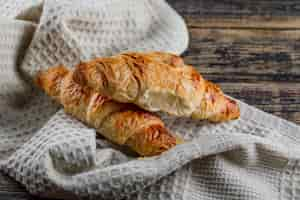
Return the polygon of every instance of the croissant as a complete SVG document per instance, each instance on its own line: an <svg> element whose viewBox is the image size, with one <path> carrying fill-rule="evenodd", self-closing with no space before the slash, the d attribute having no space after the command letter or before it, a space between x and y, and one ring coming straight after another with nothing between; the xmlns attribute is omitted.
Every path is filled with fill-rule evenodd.
<svg viewBox="0 0 300 200"><path fill-rule="evenodd" d="M180 57L172 54L160 52L142 53L125 53L111 57L99 58L87 62L83 62L77 65L74 72L74 80L81 85L87 85L97 91L119 102L128 103L132 103L148 111L162 111L176 116L191 117L195 119L206 119L210 121L217 122L225 121L235 119L239 117L240 111L236 102L225 96L219 87L203 78L192 66L186 65Z"/></svg>
<svg viewBox="0 0 300 200"><path fill-rule="evenodd" d="M74 82L73 77L73 72L62 66L52 67L45 71L39 72L35 80L36 84L46 92L50 96L63 105L65 111L80 120L93 127L105 137L111 141L120 145L125 145L142 156L148 156L157 155L167 150L176 145L176 137L171 135L160 118L153 114L140 109L134 105L131 104L119 103L108 97L104 96L97 92L86 86L82 86Z"/></svg>

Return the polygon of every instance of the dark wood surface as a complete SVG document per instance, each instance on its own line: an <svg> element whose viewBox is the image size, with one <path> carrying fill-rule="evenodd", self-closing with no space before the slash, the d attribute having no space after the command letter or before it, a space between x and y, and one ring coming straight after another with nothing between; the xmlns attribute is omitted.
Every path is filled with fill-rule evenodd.
<svg viewBox="0 0 300 200"><path fill-rule="evenodd" d="M231 95L263 110L291 121L300 124L300 1L296 0L175 0L167 0L184 18L187 22L190 34L190 45L188 49L184 54L185 61L197 67L204 77L219 84L227 94ZM20 200L39 199L29 195L22 186L5 176L0 174L0 200Z"/></svg>
<svg viewBox="0 0 300 200"><path fill-rule="evenodd" d="M204 77L219 84L226 93L244 101L249 104L298 124L300 124L300 1L294 0L214 0L207 1L202 0L167 0L184 18L187 22L190 34L190 44L188 49L184 56L186 62L197 67Z"/></svg>

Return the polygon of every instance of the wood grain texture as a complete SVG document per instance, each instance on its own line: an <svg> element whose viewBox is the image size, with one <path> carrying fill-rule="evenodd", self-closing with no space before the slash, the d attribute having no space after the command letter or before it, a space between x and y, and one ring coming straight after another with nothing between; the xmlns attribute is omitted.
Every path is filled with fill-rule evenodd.
<svg viewBox="0 0 300 200"><path fill-rule="evenodd" d="M184 18L187 22L190 33L190 45L188 49L184 54L186 62L193 65L208 79L220 84L227 93L265 111L276 115L296 123L300 124L299 94L300 82L300 62L299 58L300 38L300 1L294 0L271 0L214 0L210 1L198 0L167 0Z"/></svg>
<svg viewBox="0 0 300 200"><path fill-rule="evenodd" d="M187 22L190 33L190 45L188 49L184 54L185 61L196 66L201 73L208 79L218 83L223 89L225 93L242 100L265 111L276 115L296 123L300 125L300 5L300 1L296 0L209 0L167 0L184 18ZM0 200L38 200L38 198L29 195L22 186L6 176L0 174Z"/></svg>
<svg viewBox="0 0 300 200"><path fill-rule="evenodd" d="M299 17L291 16L267 16L269 17L263 16L243 16L236 18L223 18L211 16L207 17L189 16L185 16L186 21L189 27L194 28L212 28L210 29L216 28L239 29L252 29L259 30L257 29L268 30L298 30L300 27L300 21Z"/></svg>
<svg viewBox="0 0 300 200"><path fill-rule="evenodd" d="M25 188L15 181L9 177L1 173L0 174L0 199L7 200L34 200L32 199L38 200L38 198L36 198L30 195L26 192Z"/></svg>
<svg viewBox="0 0 300 200"><path fill-rule="evenodd" d="M9 177L1 173L0 174L0 191L13 192L24 192L24 187L19 184Z"/></svg>
<svg viewBox="0 0 300 200"><path fill-rule="evenodd" d="M214 81L232 81L232 80L248 82L253 82L262 80L267 81L291 81L300 82L300 31L251 30L225 29L202 29L190 28L190 32L191 38L190 43L190 47L185 54L185 58L186 62L198 67L199 71L205 75L206 74Z"/></svg>
<svg viewBox="0 0 300 200"><path fill-rule="evenodd" d="M300 29L300 23L299 14L300 8L300 2L295 0L292 1L288 0L281 1L259 0L214 0L210 1L198 0L200 1L190 0L181 1L175 0L168 0L169 3L186 18L187 23L190 27L205 28L213 28L217 27L232 28L242 28L265 29Z"/></svg>
<svg viewBox="0 0 300 200"><path fill-rule="evenodd" d="M6 175L0 172L0 200L52 200L50 199L33 196L28 193L23 186Z"/></svg>
<svg viewBox="0 0 300 200"><path fill-rule="evenodd" d="M295 122L300 124L300 83L293 83L259 82L254 83L234 82L235 83L229 82L227 83L220 83L220 85L223 89L226 94L230 95L258 108L281 117Z"/></svg>
<svg viewBox="0 0 300 200"><path fill-rule="evenodd" d="M211 1L203 0L167 0L178 12L184 15L190 15L200 17L211 16L223 18L235 18L247 16L261 16L265 17L276 16L300 16L300 2L297 0L209 0Z"/></svg>

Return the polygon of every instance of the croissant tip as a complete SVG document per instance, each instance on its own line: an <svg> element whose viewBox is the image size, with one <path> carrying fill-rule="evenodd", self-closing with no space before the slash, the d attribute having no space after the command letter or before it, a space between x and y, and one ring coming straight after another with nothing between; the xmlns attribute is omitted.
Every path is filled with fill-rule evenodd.
<svg viewBox="0 0 300 200"><path fill-rule="evenodd" d="M34 80L33 80L35 85L41 88L43 88L43 83L42 79L43 73L42 71L38 71L36 76L35 76Z"/></svg>
<svg viewBox="0 0 300 200"><path fill-rule="evenodd" d="M229 114L228 117L229 115L229 120L231 120L238 119L240 116L240 110L239 106L237 102L229 98L227 98L228 102L227 105L227 109Z"/></svg>
<svg viewBox="0 0 300 200"><path fill-rule="evenodd" d="M35 85L42 89L48 94L54 94L57 92L57 88L56 86L61 79L69 72L68 69L63 66L55 66L57 67L52 67L48 69L43 71L39 71L36 76L34 80Z"/></svg>
<svg viewBox="0 0 300 200"><path fill-rule="evenodd" d="M178 144L177 142L178 142L177 138L172 134L171 134L169 130L162 125L154 124L156 125L152 125L144 130L144 136L148 142L149 143L151 143L151 149L148 149L142 153L145 156L151 156L158 155L168 150Z"/></svg>

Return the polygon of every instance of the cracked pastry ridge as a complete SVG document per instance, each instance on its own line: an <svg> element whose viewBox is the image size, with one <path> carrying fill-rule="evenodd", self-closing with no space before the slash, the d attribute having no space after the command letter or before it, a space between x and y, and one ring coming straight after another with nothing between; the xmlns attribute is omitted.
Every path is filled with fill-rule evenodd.
<svg viewBox="0 0 300 200"><path fill-rule="evenodd" d="M81 85L86 85L103 94L110 97L116 101L126 103L132 103L148 111L161 111L173 115L183 117L189 117L200 120L205 119L214 122L219 122L231 120L238 118L240 114L239 106L235 101L224 95L220 88L216 85L204 79L198 71L193 67L185 64L179 56L168 53L158 52L142 53L133 52L129 53L125 53L110 57L97 58L87 62L83 62L76 66L75 71L73 75L76 82Z"/></svg>
<svg viewBox="0 0 300 200"><path fill-rule="evenodd" d="M121 145L125 145L142 156L150 156L157 155L167 150L176 145L176 138L169 132L160 118L153 114L139 108L132 104L119 103L108 97L104 96L88 87L77 84L73 79L73 72L62 66L57 66L41 72L37 74L35 81L38 86L43 89L46 93L57 101L63 106L65 111L85 123L94 128L106 138L115 143Z"/></svg>

